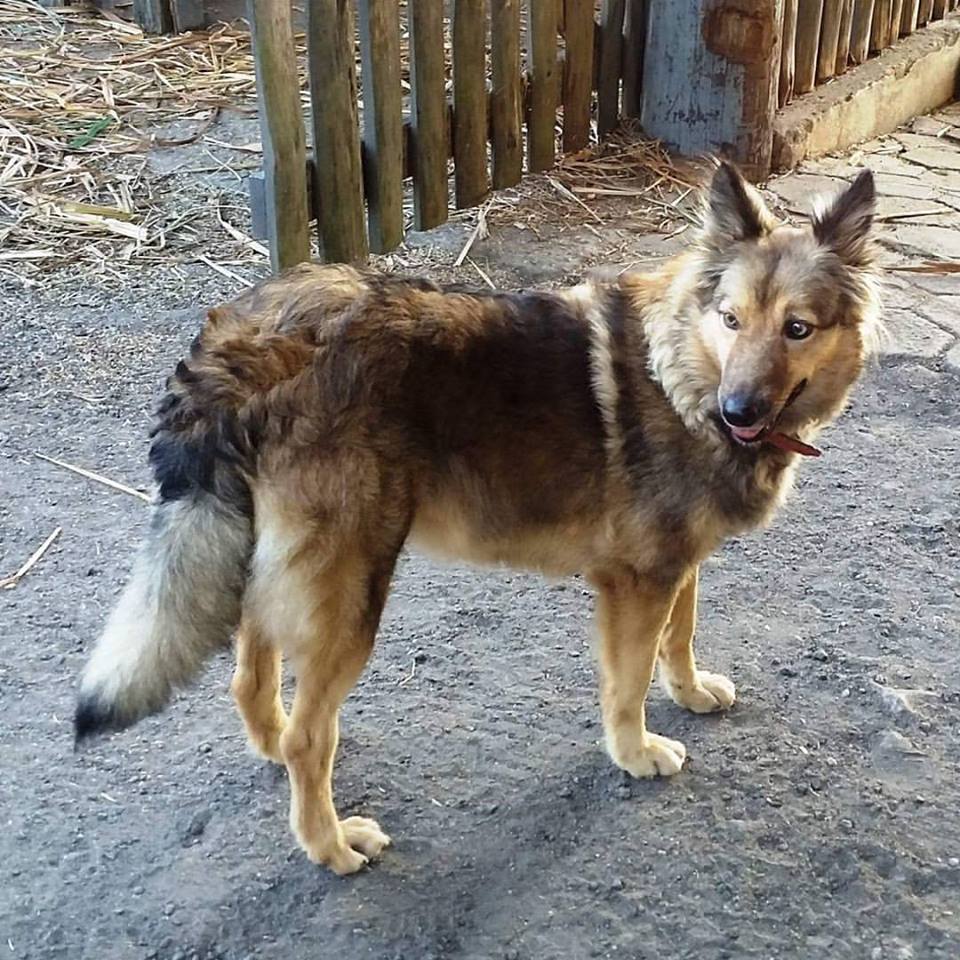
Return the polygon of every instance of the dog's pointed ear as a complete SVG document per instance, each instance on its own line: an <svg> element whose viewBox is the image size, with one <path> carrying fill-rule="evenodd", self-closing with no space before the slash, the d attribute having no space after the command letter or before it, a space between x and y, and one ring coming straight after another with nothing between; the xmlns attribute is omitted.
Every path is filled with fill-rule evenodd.
<svg viewBox="0 0 960 960"><path fill-rule="evenodd" d="M870 237L875 212L876 198L873 175L869 169L864 169L857 176L851 185L830 200L816 206L811 218L813 233L818 242L835 253L847 264L857 267L869 266L873 259Z"/></svg>
<svg viewBox="0 0 960 960"><path fill-rule="evenodd" d="M755 240L769 232L775 222L757 190L748 184L733 164L726 161L720 161L711 181L705 209L703 235L705 240L713 246L725 246L733 242Z"/></svg>

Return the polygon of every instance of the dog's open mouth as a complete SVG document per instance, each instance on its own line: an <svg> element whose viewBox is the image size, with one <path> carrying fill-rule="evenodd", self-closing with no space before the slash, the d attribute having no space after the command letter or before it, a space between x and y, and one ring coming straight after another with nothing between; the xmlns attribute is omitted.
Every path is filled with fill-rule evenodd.
<svg viewBox="0 0 960 960"><path fill-rule="evenodd" d="M763 434L767 431L767 426L739 427L727 424L731 436L740 443L747 444L761 441Z"/></svg>
<svg viewBox="0 0 960 960"><path fill-rule="evenodd" d="M766 443L783 450L807 456L818 457L822 455L820 450L795 438L767 426L758 428L740 428L727 425L730 434L737 443L744 445L750 445Z"/></svg>
<svg viewBox="0 0 960 960"><path fill-rule="evenodd" d="M818 457L822 455L820 450L776 429L779 422L787 408L794 402L806 386L806 380L801 380L794 389L775 417L765 424L747 427L735 426L723 421L724 426L736 443L746 446L765 443L786 451L806 456Z"/></svg>

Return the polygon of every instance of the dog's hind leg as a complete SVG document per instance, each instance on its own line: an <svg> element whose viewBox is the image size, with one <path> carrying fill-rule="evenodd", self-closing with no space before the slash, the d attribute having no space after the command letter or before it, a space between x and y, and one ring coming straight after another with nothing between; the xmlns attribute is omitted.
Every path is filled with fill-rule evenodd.
<svg viewBox="0 0 960 960"><path fill-rule="evenodd" d="M283 763L279 742L287 721L281 694L281 651L268 641L260 630L247 619L241 623L236 643L236 668L231 684L231 691L245 726L250 746L263 758L279 764Z"/></svg>
<svg viewBox="0 0 960 960"><path fill-rule="evenodd" d="M735 700L735 686L726 676L697 669L693 649L697 607L698 573L695 569L678 594L659 645L661 683L668 694L677 704L697 713L707 713L731 707Z"/></svg>
<svg viewBox="0 0 960 960"><path fill-rule="evenodd" d="M341 704L360 675L371 651L395 561L395 554L378 563L356 554L349 558L340 557L310 574L297 567L272 587L290 609L298 609L299 635L285 642L298 680L290 718L278 744L289 775L291 790L290 822L293 831L311 861L325 864L340 875L356 872L391 842L375 821L362 817L337 818L332 793L332 771L338 739L338 715Z"/></svg>
<svg viewBox="0 0 960 960"><path fill-rule="evenodd" d="M593 577L599 588L597 615L600 634L600 661L602 677L601 702L608 751L616 764L636 777L668 776L677 773L682 767L686 754L683 743L647 732L645 720L645 700L655 667L660 636L671 610L676 590L640 580L629 570Z"/></svg>

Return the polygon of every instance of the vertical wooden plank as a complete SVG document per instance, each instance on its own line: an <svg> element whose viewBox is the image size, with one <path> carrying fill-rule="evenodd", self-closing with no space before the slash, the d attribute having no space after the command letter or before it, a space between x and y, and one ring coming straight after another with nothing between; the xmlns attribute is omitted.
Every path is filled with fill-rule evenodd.
<svg viewBox="0 0 960 960"><path fill-rule="evenodd" d="M816 82L820 83L834 76L836 67L837 51L842 13L842 0L824 0L823 6L816 73Z"/></svg>
<svg viewBox="0 0 960 960"><path fill-rule="evenodd" d="M248 0L248 12L255 63L266 191L267 225L272 267L276 272L310 258L305 139L290 5L283 3L266 3Z"/></svg>
<svg viewBox="0 0 960 960"><path fill-rule="evenodd" d="M641 122L645 132L684 154L723 151L738 161L750 177L761 179L769 173L773 140L773 120L776 111L783 7L782 0L752 0L741 5L704 0L688 0L669 6L669 15L650 16L644 59L644 91Z"/></svg>
<svg viewBox="0 0 960 960"><path fill-rule="evenodd" d="M364 151L367 162L364 170L368 211L368 227L370 247L374 252L385 253L397 246L403 237L402 182L403 145L402 96L400 80L399 10L396 0L359 0L358 6L361 49Z"/></svg>
<svg viewBox="0 0 960 960"><path fill-rule="evenodd" d="M870 52L879 52L888 45L889 37L889 29L892 10L892 0L875 0L873 19L870 36Z"/></svg>
<svg viewBox="0 0 960 960"><path fill-rule="evenodd" d="M868 57L871 27L875 0L855 0L851 36L850 58L855 65L864 62Z"/></svg>
<svg viewBox="0 0 960 960"><path fill-rule="evenodd" d="M144 33L151 34L159 34L173 32L173 20L169 0L134 0L133 7L133 13L136 23L140 26Z"/></svg>
<svg viewBox="0 0 960 960"><path fill-rule="evenodd" d="M936 20L942 19L945 15L947 11L947 5L946 0L933 0L931 15L931 19Z"/></svg>
<svg viewBox="0 0 960 960"><path fill-rule="evenodd" d="M846 71L849 62L849 58L854 0L843 0L836 59L835 74L840 75Z"/></svg>
<svg viewBox="0 0 960 960"><path fill-rule="evenodd" d="M795 52L797 21L797 0L785 0L784 6L781 53L778 92L778 102L781 107L793 98L795 79Z"/></svg>
<svg viewBox="0 0 960 960"><path fill-rule="evenodd" d="M618 124L620 117L620 80L622 69L623 45L623 28L625 0L603 0L601 12L598 94L598 135L602 139Z"/></svg>
<svg viewBox="0 0 960 960"><path fill-rule="evenodd" d="M896 43L900 34L900 24L902 17L902 11L904 0L892 0L891 9L890 21L888 33L888 46Z"/></svg>
<svg viewBox="0 0 960 960"><path fill-rule="evenodd" d="M806 93L813 89L816 81L816 71L824 0L798 0L795 78L795 91L799 94Z"/></svg>
<svg viewBox="0 0 960 960"><path fill-rule="evenodd" d="M443 22L443 0L416 0L408 6L411 59L410 65L413 107L411 122L412 149L414 172L415 229L424 230L446 221L448 209L447 170L448 145Z"/></svg>
<svg viewBox="0 0 960 960"><path fill-rule="evenodd" d="M931 17L932 12L933 0L920 0L918 12L917 26L925 26Z"/></svg>
<svg viewBox="0 0 960 960"><path fill-rule="evenodd" d="M489 191L487 168L487 106L485 68L486 21L484 0L453 0L454 145L456 200L458 207L468 207L479 203Z"/></svg>
<svg viewBox="0 0 960 960"><path fill-rule="evenodd" d="M349 262L366 259L367 251L359 126L357 107L357 84L354 49L354 22L351 0L312 0L307 6L307 29L315 167L314 197L320 198L318 224L324 259L331 262Z"/></svg>
<svg viewBox="0 0 960 960"><path fill-rule="evenodd" d="M521 29L520 0L492 0L491 37L492 78L491 111L493 170L493 186L498 189L515 185L522 178L522 112L520 42Z"/></svg>
<svg viewBox="0 0 960 960"><path fill-rule="evenodd" d="M644 73L644 57L647 39L648 19L648 0L626 0L624 19L623 74L623 116L629 118L639 117L641 112L642 98L642 80Z"/></svg>
<svg viewBox="0 0 960 960"><path fill-rule="evenodd" d="M530 0L527 48L530 56L530 110L528 122L528 167L532 173L550 168L554 164L556 141L555 132L558 72L557 53L557 29L559 10L559 0Z"/></svg>
<svg viewBox="0 0 960 960"><path fill-rule="evenodd" d="M589 145L594 41L594 0L563 0L564 6L565 56L563 75L563 148L565 152L575 152Z"/></svg>
<svg viewBox="0 0 960 960"><path fill-rule="evenodd" d="M920 0L904 0L901 17L900 28L900 35L902 36L911 34L916 29L920 2Z"/></svg>

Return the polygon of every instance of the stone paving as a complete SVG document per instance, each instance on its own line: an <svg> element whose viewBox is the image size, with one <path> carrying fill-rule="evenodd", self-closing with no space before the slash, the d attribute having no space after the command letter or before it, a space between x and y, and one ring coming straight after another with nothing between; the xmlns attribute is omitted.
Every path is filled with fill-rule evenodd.
<svg viewBox="0 0 960 960"><path fill-rule="evenodd" d="M864 165L874 170L879 198L878 211L886 271L884 301L891 341L884 346L884 353L915 356L943 365L960 374L960 102L927 116L917 118L898 132L863 144L843 156L806 161L797 170L769 182L768 189L789 213L805 213L812 195L832 191Z"/></svg>

